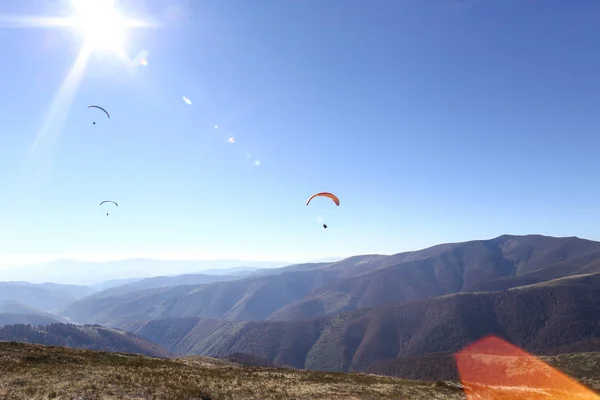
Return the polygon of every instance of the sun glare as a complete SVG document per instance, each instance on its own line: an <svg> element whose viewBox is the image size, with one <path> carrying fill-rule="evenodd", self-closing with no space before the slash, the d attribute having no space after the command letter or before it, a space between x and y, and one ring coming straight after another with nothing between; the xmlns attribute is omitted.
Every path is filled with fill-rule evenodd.
<svg viewBox="0 0 600 400"><path fill-rule="evenodd" d="M124 31L127 23L125 19L114 6L114 0L71 0L75 13L73 18L76 23L77 28L81 30L85 36L85 43L94 49L98 49L118 51L121 50L124 40Z"/></svg>

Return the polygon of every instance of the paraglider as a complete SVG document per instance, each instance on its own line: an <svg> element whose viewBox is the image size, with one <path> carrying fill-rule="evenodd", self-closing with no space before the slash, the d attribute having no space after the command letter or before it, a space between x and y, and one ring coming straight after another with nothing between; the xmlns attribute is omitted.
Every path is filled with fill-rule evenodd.
<svg viewBox="0 0 600 400"><path fill-rule="evenodd" d="M105 203L112 203L116 205L118 208L118 204L116 202L112 201L103 201L99 204L102 205ZM108 216L109 215L108 211L106 215Z"/></svg>
<svg viewBox="0 0 600 400"><path fill-rule="evenodd" d="M108 112L103 108L99 106L95 105L89 105L88 108L97 108L105 112L103 113L106 113L107 116L110 120L110 116ZM94 120L93 125L97 124L96 123Z"/></svg>
<svg viewBox="0 0 600 400"><path fill-rule="evenodd" d="M339 198L335 195L331 193L327 192L320 192L313 195L307 200L306 205L308 206L312 200L316 197L325 197L331 199L338 207L340 204ZM328 229L328 225L325 223L322 225L324 229Z"/></svg>
<svg viewBox="0 0 600 400"><path fill-rule="evenodd" d="M330 198L338 207L340 204L339 198L335 195L331 193L327 192L321 192L313 195L308 199L306 205L310 205L309 204L313 198L318 197L320 196Z"/></svg>

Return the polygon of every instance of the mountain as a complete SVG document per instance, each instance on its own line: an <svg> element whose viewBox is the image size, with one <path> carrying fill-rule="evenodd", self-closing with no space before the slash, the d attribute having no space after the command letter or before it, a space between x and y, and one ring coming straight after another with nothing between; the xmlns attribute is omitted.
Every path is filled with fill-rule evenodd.
<svg viewBox="0 0 600 400"><path fill-rule="evenodd" d="M309 271L289 272L230 281L199 285L190 285L142 290L111 297L96 298L90 297L79 300L70 305L63 311L64 315L77 322L96 323L108 326L118 326L122 322L128 322L132 320L162 318L169 316L205 316L218 318L223 317L231 319L264 319L281 306L303 298L313 289L336 278L341 270L332 272Z"/></svg>
<svg viewBox="0 0 600 400"><path fill-rule="evenodd" d="M61 322L65 323L68 322L66 319L54 314L47 313L37 314L4 313L0 313L0 327L6 325L48 325L54 323Z"/></svg>
<svg viewBox="0 0 600 400"><path fill-rule="evenodd" d="M600 243L573 238L551 238L534 235L522 237L502 236L493 240L466 242L447 249L446 245L433 247L420 254L416 253L400 263L381 268L353 277L338 281L314 291L300 301L284 306L268 318L274 320L288 320L313 318L334 313L352 310L362 307L368 307L462 292L506 290L510 288L576 274L600 272Z"/></svg>
<svg viewBox="0 0 600 400"><path fill-rule="evenodd" d="M505 235L494 239L437 245L423 250L392 255L365 255L350 257L334 263L298 264L271 270L266 274L225 282L143 290L103 299L85 298L72 304L64 310L64 315L75 321L125 328L134 321L186 317L205 317L238 321L261 320L288 320L307 319L369 307L472 291L484 291L518 286L581 273L600 272L600 243L574 237L558 238L537 235L517 236Z"/></svg>
<svg viewBox="0 0 600 400"><path fill-rule="evenodd" d="M93 289L84 286L68 285L49 283L34 284L27 282L0 282L0 302L7 302L17 303L24 307L28 307L39 311L48 312L53 312L63 308L69 304L89 294L93 293Z"/></svg>
<svg viewBox="0 0 600 400"><path fill-rule="evenodd" d="M89 285L94 285L111 280L152 277L162 275L170 275L190 273L196 273L209 269L220 269L241 267L264 268L273 268L280 267L290 264L283 262L228 260L168 260L146 259L127 259L118 261L96 262L90 262L71 260L58 260L46 263L8 268L0 270L0 280L23 280L37 283L49 281L66 284Z"/></svg>
<svg viewBox="0 0 600 400"><path fill-rule="evenodd" d="M0 341L23 342L34 343L46 345L120 352L134 353L156 357L168 358L172 355L164 348L128 332L96 326L79 326L68 324L55 323L45 326L17 325L7 325L0 327Z"/></svg>
<svg viewBox="0 0 600 400"><path fill-rule="evenodd" d="M58 315L41 311L23 304L17 301L11 300L7 300L0 302L0 325L25 324L40 325L44 325L56 322L68 322L66 319Z"/></svg>
<svg viewBox="0 0 600 400"><path fill-rule="evenodd" d="M247 267L240 267L229 268L217 269L210 269L202 270L202 274L213 275L230 275L245 276L262 269L271 269L269 268Z"/></svg>
<svg viewBox="0 0 600 400"><path fill-rule="evenodd" d="M100 291L127 284L135 282L140 280L144 278L125 278L123 279L114 279L101 282L90 286L92 288L96 291Z"/></svg>
<svg viewBox="0 0 600 400"><path fill-rule="evenodd" d="M0 314L10 313L21 314L36 314L43 313L43 311L34 308L26 305L18 301L12 300L5 300L0 302Z"/></svg>
<svg viewBox="0 0 600 400"><path fill-rule="evenodd" d="M171 287L186 285L195 285L232 280L241 278L234 275L229 275L225 274L221 275L191 274L186 274L175 276L162 276L137 280L133 282L117 286L97 292L86 298L89 299L98 299L106 297L112 297L147 289Z"/></svg>
<svg viewBox="0 0 600 400"><path fill-rule="evenodd" d="M319 263L328 262L326 263L332 262L336 262L341 260L345 258L346 257L327 257L323 258L310 261L312 263Z"/></svg>
<svg viewBox="0 0 600 400"><path fill-rule="evenodd" d="M550 355L554 354L597 351L600 347L600 273L574 276L498 292L462 293L357 310L316 319L291 321L250 321L246 322L196 318L175 318L143 322L129 328L137 334L161 345L176 354L194 354L218 357L225 357L233 353L243 353L264 358L276 364L321 371L375 371L381 373L410 369L414 377L440 379L431 375L433 370L448 375L448 370L440 364L451 362L446 354L457 352L465 346L485 336L493 335L506 340L534 354Z"/></svg>

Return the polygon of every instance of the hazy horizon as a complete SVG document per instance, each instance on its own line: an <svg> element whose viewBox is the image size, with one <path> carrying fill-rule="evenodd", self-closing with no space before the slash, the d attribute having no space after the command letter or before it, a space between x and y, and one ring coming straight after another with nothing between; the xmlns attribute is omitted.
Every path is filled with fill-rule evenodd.
<svg viewBox="0 0 600 400"><path fill-rule="evenodd" d="M89 261L65 258L10 266L0 266L0 282L17 281L24 281L32 283L43 283L52 282L56 283L92 285L111 280L138 278L142 279L157 276L172 276L197 273L216 274L243 268L260 269L271 269L296 264L296 262L282 261L257 260L213 259L179 259L137 258L98 260ZM330 257L321 259L300 261L299 263L308 262L333 262L344 257Z"/></svg>
<svg viewBox="0 0 600 400"><path fill-rule="evenodd" d="M198 261L202 262L219 261L226 261L258 263L265 262L269 263L273 262L282 263L301 263L320 262L321 260L340 259L355 255L350 254L343 256L327 256L315 258L289 259L243 259L222 257L220 258L202 258L188 257L178 258L166 256L148 254L123 256L116 255L81 255L73 254L51 255L19 254L15 255L11 254L5 254L0 257L0 270L7 268L15 268L34 264L49 263L63 261L72 261L94 263L112 262L134 260L150 260L179 262Z"/></svg>

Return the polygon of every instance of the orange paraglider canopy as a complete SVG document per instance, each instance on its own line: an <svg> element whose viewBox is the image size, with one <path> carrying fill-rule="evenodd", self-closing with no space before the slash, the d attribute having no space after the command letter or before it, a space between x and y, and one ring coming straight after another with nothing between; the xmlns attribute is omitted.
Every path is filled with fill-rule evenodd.
<svg viewBox="0 0 600 400"><path fill-rule="evenodd" d="M309 204L313 198L321 196L321 197L325 197L330 198L338 207L340 204L339 198L335 195L331 193L327 192L321 192L313 195L308 199L306 205L310 205Z"/></svg>

